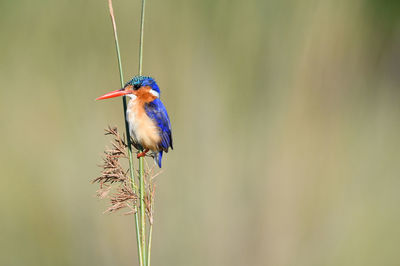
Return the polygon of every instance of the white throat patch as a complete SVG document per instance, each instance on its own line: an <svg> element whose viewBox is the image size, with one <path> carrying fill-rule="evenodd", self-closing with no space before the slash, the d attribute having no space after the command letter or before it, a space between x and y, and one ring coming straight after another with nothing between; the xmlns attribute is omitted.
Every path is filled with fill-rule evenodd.
<svg viewBox="0 0 400 266"><path fill-rule="evenodd" d="M128 94L127 96L128 96L132 99L130 100L134 100L138 97L136 95L132 94Z"/></svg>

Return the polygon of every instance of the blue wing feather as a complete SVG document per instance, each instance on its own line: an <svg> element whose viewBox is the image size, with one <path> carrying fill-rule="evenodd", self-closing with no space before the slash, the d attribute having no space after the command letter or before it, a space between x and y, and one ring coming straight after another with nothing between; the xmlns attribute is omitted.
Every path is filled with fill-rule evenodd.
<svg viewBox="0 0 400 266"><path fill-rule="evenodd" d="M161 101L158 98L153 101L149 103L145 104L145 109L146 113L157 125L160 131L161 141L160 145L161 147L164 151L168 151L169 147L173 148L172 142L171 127L170 121L166 109Z"/></svg>
<svg viewBox="0 0 400 266"><path fill-rule="evenodd" d="M167 112L165 107L161 101L161 100L157 98L153 101L145 104L145 110L147 115L155 122L159 129L159 133L161 138L161 141L159 145L160 151L156 158L157 163L161 168L162 151L168 152L169 146L173 150L173 145L171 127L170 120Z"/></svg>

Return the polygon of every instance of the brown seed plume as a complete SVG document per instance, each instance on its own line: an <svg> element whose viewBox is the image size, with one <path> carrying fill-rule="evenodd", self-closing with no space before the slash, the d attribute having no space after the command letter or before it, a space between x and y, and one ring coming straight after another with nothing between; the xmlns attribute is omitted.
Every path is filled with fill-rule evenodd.
<svg viewBox="0 0 400 266"><path fill-rule="evenodd" d="M112 213L127 207L130 210L124 214L133 214L139 205L138 196L136 193L136 187L132 186L129 170L125 170L121 163L121 159L128 162L127 143L125 140L125 136L120 135L117 128L109 126L105 131L105 135L109 135L113 137L111 144L111 148L107 148L104 152L103 162L100 166L102 169L99 177L95 178L92 183L99 183L99 190L97 190L97 197L101 199L107 198L110 202L110 206L105 211L105 213ZM144 172L145 190L144 202L146 206L146 214L151 225L153 222L155 187L154 179L161 173L161 171L154 173L155 167L149 167L145 159L146 165Z"/></svg>
<svg viewBox="0 0 400 266"><path fill-rule="evenodd" d="M126 159L128 158L126 150L127 146L124 136L120 136L116 127L109 127L105 131L105 135L111 135L113 138L110 149L108 148L104 151L103 164L99 166L102 168L100 176L94 179L91 183L99 183L100 187L97 192L97 196L102 199L107 197L110 201L111 205L105 212L111 213L126 207L130 209L129 213L131 213L137 203L137 196L134 192L130 178L128 174L130 170L125 170L121 164L120 159Z"/></svg>

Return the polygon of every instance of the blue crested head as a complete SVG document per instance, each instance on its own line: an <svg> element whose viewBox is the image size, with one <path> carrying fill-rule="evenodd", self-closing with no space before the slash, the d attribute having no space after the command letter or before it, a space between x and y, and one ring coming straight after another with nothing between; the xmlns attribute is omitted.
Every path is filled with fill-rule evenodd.
<svg viewBox="0 0 400 266"><path fill-rule="evenodd" d="M146 76L134 76L130 81L125 84L125 87L129 85L131 85L136 89L140 89L138 88L148 86L150 87L159 94L160 94L160 90L156 82L152 77Z"/></svg>

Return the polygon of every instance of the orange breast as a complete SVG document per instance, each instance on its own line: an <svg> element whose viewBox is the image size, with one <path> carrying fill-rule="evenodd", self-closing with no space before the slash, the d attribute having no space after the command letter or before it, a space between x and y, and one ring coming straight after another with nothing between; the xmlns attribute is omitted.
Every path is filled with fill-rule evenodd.
<svg viewBox="0 0 400 266"><path fill-rule="evenodd" d="M153 120L149 118L145 111L144 107L145 101L138 95L136 99L130 100L127 111L127 117L131 134L134 139L146 149L149 149L153 151L158 151L159 144L161 140L158 127Z"/></svg>

